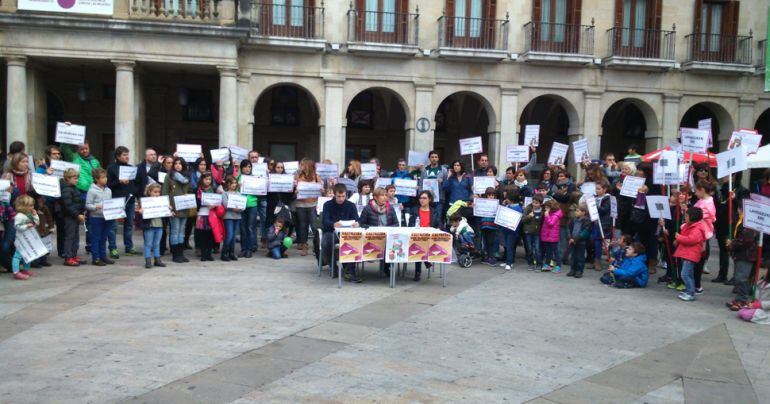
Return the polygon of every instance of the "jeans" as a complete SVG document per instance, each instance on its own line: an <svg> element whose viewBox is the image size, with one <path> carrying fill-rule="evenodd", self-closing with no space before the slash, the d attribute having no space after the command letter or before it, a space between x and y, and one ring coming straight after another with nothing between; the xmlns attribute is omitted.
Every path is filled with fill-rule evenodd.
<svg viewBox="0 0 770 404"><path fill-rule="evenodd" d="M273 224L267 222L267 201L264 197L259 199L258 205L255 209L257 210L257 214L259 218L260 228L262 229L260 233L261 239L265 239L270 226ZM254 227L254 242L253 249L256 250L256 239L257 241L256 223Z"/></svg>
<svg viewBox="0 0 770 404"><path fill-rule="evenodd" d="M486 257L488 260L495 259L499 251L499 247L497 237L497 229L482 229L482 234Z"/></svg>
<svg viewBox="0 0 770 404"><path fill-rule="evenodd" d="M102 217L96 217L92 216L88 218L88 224L90 225L90 229L88 232L88 237L90 240L92 257L93 261L102 260L107 259L107 247L106 243L108 234L113 223L113 221L107 221Z"/></svg>
<svg viewBox="0 0 770 404"><path fill-rule="evenodd" d="M698 289L702 288L701 283L703 272L704 267L710 256L710 241L706 240L702 257L700 261L695 264L694 273L694 278L695 288Z"/></svg>
<svg viewBox="0 0 770 404"><path fill-rule="evenodd" d="M685 286L685 290L684 293L694 297L695 295L695 283L694 272L696 264L695 262L683 259L682 264L681 276Z"/></svg>
<svg viewBox="0 0 770 404"><path fill-rule="evenodd" d="M154 227L145 229L143 234L144 244L144 258L147 259L154 257L160 257L160 243L163 229L160 227Z"/></svg>
<svg viewBox="0 0 770 404"><path fill-rule="evenodd" d="M1 249L2 253L9 255L14 247L14 243L16 234L16 229L14 225L14 220L9 220L4 223L5 232L2 240Z"/></svg>
<svg viewBox="0 0 770 404"><path fill-rule="evenodd" d="M225 237L223 249L234 250L235 244L235 240L236 232L238 232L240 225L241 219L224 219L225 231Z"/></svg>
<svg viewBox="0 0 770 404"><path fill-rule="evenodd" d="M474 234L470 232L467 232L460 235L459 239L462 245L463 244L474 244Z"/></svg>
<svg viewBox="0 0 770 404"><path fill-rule="evenodd" d="M241 247L242 251L256 251L257 229L257 218L259 207L256 207L247 207L242 213L242 217L240 225L241 239Z"/></svg>
<svg viewBox="0 0 770 404"><path fill-rule="evenodd" d="M586 253L586 245L583 243L576 243L570 246L570 265L571 271L582 274L584 270Z"/></svg>
<svg viewBox="0 0 770 404"><path fill-rule="evenodd" d="M286 249L286 247L282 246L278 246L271 249L270 248L271 257L275 259L281 259L283 253Z"/></svg>
<svg viewBox="0 0 770 404"><path fill-rule="evenodd" d="M18 273L23 267L23 270L29 270L30 268L30 264L25 262L24 261L19 251L15 251L13 256L12 259L12 271L14 274Z"/></svg>
<svg viewBox="0 0 770 404"><path fill-rule="evenodd" d="M297 236L296 242L300 244L307 243L308 237L308 227L310 226L314 234L317 232L315 223L316 219L316 207L311 208L296 208L297 224L296 232Z"/></svg>
<svg viewBox="0 0 770 404"><path fill-rule="evenodd" d="M541 262L540 235L536 233L536 234L524 234L524 240L527 246L527 261L528 265L537 267Z"/></svg>
<svg viewBox="0 0 770 404"><path fill-rule="evenodd" d="M743 302L747 302L750 300L751 286L750 286L753 282L751 275L754 269L754 265L752 262L744 261L734 261L734 279L736 292L737 292L735 300Z"/></svg>
<svg viewBox="0 0 770 404"><path fill-rule="evenodd" d="M173 246L174 245L183 244L184 238L184 230L187 217L170 217L169 220L169 244Z"/></svg>
<svg viewBox="0 0 770 404"><path fill-rule="evenodd" d="M542 253L543 257L541 261L542 261L542 265L550 265L552 259L556 267L561 265L561 258L558 252L558 242L550 242L542 241Z"/></svg>
<svg viewBox="0 0 770 404"><path fill-rule="evenodd" d="M505 261L506 265L513 265L515 257L516 246L518 241L518 232L503 231L504 239L504 244L506 256L506 260Z"/></svg>

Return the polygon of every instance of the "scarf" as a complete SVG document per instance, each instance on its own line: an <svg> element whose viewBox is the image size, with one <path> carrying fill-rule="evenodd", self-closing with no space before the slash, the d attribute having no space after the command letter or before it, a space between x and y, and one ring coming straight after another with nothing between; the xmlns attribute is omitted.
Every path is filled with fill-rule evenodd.
<svg viewBox="0 0 770 404"><path fill-rule="evenodd" d="M189 182L189 178L188 178L179 172L175 171L174 171L172 175L172 178L176 181L182 184L186 184Z"/></svg>
<svg viewBox="0 0 770 404"><path fill-rule="evenodd" d="M378 205L374 199L373 199L369 202L372 209L372 210L381 215L386 214L387 210L390 204L386 201L382 206Z"/></svg>
<svg viewBox="0 0 770 404"><path fill-rule="evenodd" d="M515 185L521 188L528 185L528 181L525 179L526 180L519 182L521 181L515 180L513 181L514 185Z"/></svg>

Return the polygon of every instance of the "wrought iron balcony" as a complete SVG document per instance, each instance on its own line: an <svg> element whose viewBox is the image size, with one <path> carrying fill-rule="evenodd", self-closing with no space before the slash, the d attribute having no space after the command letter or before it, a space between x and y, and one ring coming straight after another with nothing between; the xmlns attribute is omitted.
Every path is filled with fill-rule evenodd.
<svg viewBox="0 0 770 404"><path fill-rule="evenodd" d="M676 67L675 56L676 32L671 30L636 29L617 27L607 30L608 49L609 56L603 60L604 65L610 67L625 67L649 69L670 69Z"/></svg>
<svg viewBox="0 0 770 404"><path fill-rule="evenodd" d="M586 25L551 23L535 21L531 21L524 25L525 43L525 51L522 57L524 61L543 62L571 63L586 64L593 62L595 27L592 20L592 25Z"/></svg>
<svg viewBox="0 0 770 404"><path fill-rule="evenodd" d="M758 42L759 57L758 66L757 72L760 74L764 74L766 66L767 44L767 39Z"/></svg>
<svg viewBox="0 0 770 404"><path fill-rule="evenodd" d="M348 51L353 52L380 54L390 54L413 55L417 53L417 47L419 31L419 12L413 13L369 11L360 11L351 7L347 13L348 21Z"/></svg>
<svg viewBox="0 0 770 404"><path fill-rule="evenodd" d="M254 35L266 37L282 37L308 39L320 39L324 37L324 9L323 4L319 7L279 4L258 1L252 3L251 14L251 25Z"/></svg>
<svg viewBox="0 0 770 404"><path fill-rule="evenodd" d="M747 36L698 33L694 33L686 36L688 53L687 60L682 66L682 70L694 70L715 72L754 73L754 67L752 42L753 38L751 34Z"/></svg>
<svg viewBox="0 0 770 404"><path fill-rule="evenodd" d="M508 17L504 20L483 18L453 17L443 15L438 20L438 57L466 59L478 59L501 60L507 57L509 25Z"/></svg>

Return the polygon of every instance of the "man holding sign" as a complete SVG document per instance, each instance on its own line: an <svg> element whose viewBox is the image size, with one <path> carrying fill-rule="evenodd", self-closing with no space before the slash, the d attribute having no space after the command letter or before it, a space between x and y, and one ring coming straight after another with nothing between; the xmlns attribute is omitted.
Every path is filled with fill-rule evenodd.
<svg viewBox="0 0 770 404"><path fill-rule="evenodd" d="M70 144L61 144L61 150L66 160L80 166L77 188L81 194L82 199L85 200L88 191L93 183L93 171L101 167L100 163L95 157L90 154L90 147L88 141L85 139L83 144L78 145L76 152ZM87 220L86 225L86 251L90 251L91 247L88 235L90 224Z"/></svg>
<svg viewBox="0 0 770 404"><path fill-rule="evenodd" d="M107 171L108 180L107 185L112 192L113 198L125 198L125 204L126 216L123 225L123 241L126 255L138 255L132 240L136 198L141 192L137 187L136 179L137 169L129 164L129 149L123 146L118 146L114 153L115 161L108 166ZM109 252L111 258L115 259L119 257L116 240L117 224L117 220L113 220L108 236ZM133 168L134 178L121 177L121 171L125 171L126 168Z"/></svg>

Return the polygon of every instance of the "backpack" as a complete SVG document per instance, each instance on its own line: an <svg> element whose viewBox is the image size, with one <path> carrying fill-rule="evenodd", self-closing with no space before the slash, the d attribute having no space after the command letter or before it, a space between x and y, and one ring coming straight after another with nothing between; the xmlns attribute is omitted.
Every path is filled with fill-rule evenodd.
<svg viewBox="0 0 770 404"><path fill-rule="evenodd" d="M279 201L276 206L274 210L275 219L279 218L283 220L286 226L293 226L293 220L292 216L291 211L288 206L287 206L281 201Z"/></svg>

